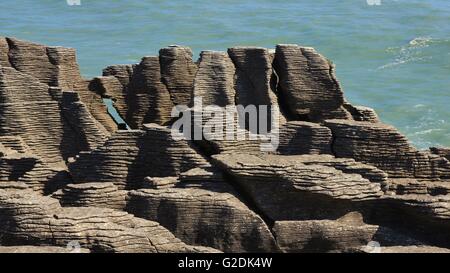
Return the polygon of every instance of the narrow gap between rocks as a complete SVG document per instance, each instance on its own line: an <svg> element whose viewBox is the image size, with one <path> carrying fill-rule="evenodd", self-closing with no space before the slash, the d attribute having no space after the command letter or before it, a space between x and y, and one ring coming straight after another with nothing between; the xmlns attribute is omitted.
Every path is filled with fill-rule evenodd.
<svg viewBox="0 0 450 273"><path fill-rule="evenodd" d="M131 129L125 121L120 115L114 105L114 101L112 99L108 98L104 98L102 99L107 108L107 111L110 116L111 116L118 126L120 130L131 130Z"/></svg>
<svg viewBox="0 0 450 273"><path fill-rule="evenodd" d="M11 55L11 50L13 46L12 43L12 41L7 37L5 38L8 46L8 53L7 58L8 56L8 61L11 67L17 70L17 69L13 63Z"/></svg>

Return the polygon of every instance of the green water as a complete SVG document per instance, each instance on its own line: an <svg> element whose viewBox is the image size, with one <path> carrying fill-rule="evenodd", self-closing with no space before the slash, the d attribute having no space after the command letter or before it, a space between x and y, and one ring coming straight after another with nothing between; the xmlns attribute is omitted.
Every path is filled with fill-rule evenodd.
<svg viewBox="0 0 450 273"><path fill-rule="evenodd" d="M190 46L197 56L202 49L224 50L235 45L249 45L271 47L278 43L294 43L314 47L337 65L337 74L348 98L352 103L374 107L383 121L398 127L419 149L431 146L450 146L450 0L381 0L381 5L374 6L368 5L366 0L320 0L250 1L238 0L205 1L195 0L191 1L97 0L81 0L81 6L68 6L65 0L3 0L0 4L0 35L11 36L43 43L77 48L82 73L87 77L100 75L103 67L113 64L138 62L142 56L157 54L159 48L172 44L180 44Z"/></svg>

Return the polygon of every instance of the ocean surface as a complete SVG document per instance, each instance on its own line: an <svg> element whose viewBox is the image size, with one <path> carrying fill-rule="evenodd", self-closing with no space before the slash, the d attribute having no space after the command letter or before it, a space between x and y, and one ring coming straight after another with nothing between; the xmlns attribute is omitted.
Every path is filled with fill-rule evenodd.
<svg viewBox="0 0 450 273"><path fill-rule="evenodd" d="M294 43L314 47L336 64L338 77L350 102L374 108L384 122L395 126L419 148L431 146L450 146L450 0L291 0L278 1L270 0L188 0L155 1L137 0L79 0L81 5L67 5L78 0L0 0L0 34L52 45L58 45L76 48L81 69L84 77L98 76L106 65L138 62L142 56L157 54L160 48L173 44L190 46L197 57L202 49L224 50L235 45L244 45L272 47L279 43Z"/></svg>

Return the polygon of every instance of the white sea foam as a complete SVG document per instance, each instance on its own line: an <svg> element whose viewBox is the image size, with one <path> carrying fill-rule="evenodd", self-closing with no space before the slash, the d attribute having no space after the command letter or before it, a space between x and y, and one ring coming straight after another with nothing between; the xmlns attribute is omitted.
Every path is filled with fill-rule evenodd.
<svg viewBox="0 0 450 273"><path fill-rule="evenodd" d="M419 37L415 38L409 42L409 45L415 47L427 47L434 41L436 41L433 38L429 37Z"/></svg>
<svg viewBox="0 0 450 273"><path fill-rule="evenodd" d="M424 135L429 134L435 132L443 131L443 129L433 128L435 129L429 129L421 131L416 132L411 134L411 136Z"/></svg>
<svg viewBox="0 0 450 273"><path fill-rule="evenodd" d="M394 60L384 65L378 67L379 70L390 68L409 63L414 62L422 62L430 60L434 57L426 54L428 53L424 49L435 43L446 41L446 40L435 39L431 37L416 37L408 42L406 45L399 47L388 47L385 52L395 54Z"/></svg>

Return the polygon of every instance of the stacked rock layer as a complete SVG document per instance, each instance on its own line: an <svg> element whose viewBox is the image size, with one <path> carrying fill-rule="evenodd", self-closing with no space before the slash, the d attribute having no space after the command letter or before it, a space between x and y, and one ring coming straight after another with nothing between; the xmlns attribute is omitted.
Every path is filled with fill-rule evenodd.
<svg viewBox="0 0 450 273"><path fill-rule="evenodd" d="M158 56L146 56L137 64L107 66L101 76L85 80L80 74L74 49L41 45L12 38L0 38L0 252L341 252L372 252L374 240L380 252L447 252L450 247L450 148L434 147L427 151L416 150L396 128L382 123L373 109L348 103L336 77L334 65L312 48L289 44L277 45L275 50L257 47L232 47L225 52L203 51L197 61L188 47L174 45L161 49ZM103 102L109 98L127 126L116 124ZM213 113L202 119L208 111L202 105L217 110L238 109L228 121ZM224 140L216 129L231 125L239 129ZM181 117L195 123L178 127ZM240 107L253 107L258 110L255 116L246 108L242 112ZM252 118L262 123L252 126Z"/></svg>

